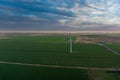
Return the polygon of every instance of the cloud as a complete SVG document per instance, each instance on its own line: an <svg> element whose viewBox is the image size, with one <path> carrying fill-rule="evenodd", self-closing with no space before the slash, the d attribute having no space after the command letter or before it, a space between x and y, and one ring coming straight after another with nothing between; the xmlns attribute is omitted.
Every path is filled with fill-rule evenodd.
<svg viewBox="0 0 120 80"><path fill-rule="evenodd" d="M0 19L0 22L4 22L6 21L9 27L9 23L10 25L21 25L32 26L30 25L28 24L32 24L33 29L34 28L33 25L37 26L41 28L48 25L53 26L58 26L62 28L64 27L68 27L72 29L75 28L86 28L86 29L91 27L91 28L95 27L94 28L100 27L100 25L104 25L108 27L111 25L119 25L120 23L120 2L119 0L81 0L18 0L0 0L0 16L4 17L6 19ZM13 17L12 22L10 18L10 17ZM19 24L19 20L23 21ZM43 25L41 26L38 25ZM8 17L5 17L6 16Z"/></svg>

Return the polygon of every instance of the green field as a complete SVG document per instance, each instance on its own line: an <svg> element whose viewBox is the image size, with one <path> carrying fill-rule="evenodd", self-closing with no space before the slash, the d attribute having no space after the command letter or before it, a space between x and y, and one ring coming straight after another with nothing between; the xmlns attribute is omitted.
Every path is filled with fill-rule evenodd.
<svg viewBox="0 0 120 80"><path fill-rule="evenodd" d="M120 43L113 43L109 44L105 44L114 50L118 51L119 53L120 51Z"/></svg>
<svg viewBox="0 0 120 80"><path fill-rule="evenodd" d="M7 39L1 39L0 42L0 62L3 61L8 62L30 64L50 65L55 66L59 66L78 67L84 67L93 68L91 67L100 68L120 68L120 63L119 65L120 57L120 56L117 55L107 50L101 46L94 44L74 43L73 41L73 53L70 53L69 50L69 37L67 36L15 36ZM15 80L58 80L88 80L88 75L86 70L74 69L63 69L43 67L30 66L10 64L0 64L0 80L10 80L8 79ZM75 37L72 38L75 39ZM72 79L75 78L77 79Z"/></svg>
<svg viewBox="0 0 120 80"><path fill-rule="evenodd" d="M12 65L0 64L0 80L88 80L88 75L86 70L68 69L54 68L39 67L27 66L16 65Z"/></svg>
<svg viewBox="0 0 120 80"><path fill-rule="evenodd" d="M119 60L120 60L120 56L117 55L108 51L102 47L94 44L77 44L79 43L73 44L73 53L70 53L69 50L69 45L68 40L69 42L69 37L62 36L56 37L58 36L50 36L36 37L26 36L24 37L13 37L9 39L4 40L0 40L0 61L20 62L25 63L42 64L58 65L65 66L74 66L91 67L111 67L115 68L116 67L120 67Z"/></svg>

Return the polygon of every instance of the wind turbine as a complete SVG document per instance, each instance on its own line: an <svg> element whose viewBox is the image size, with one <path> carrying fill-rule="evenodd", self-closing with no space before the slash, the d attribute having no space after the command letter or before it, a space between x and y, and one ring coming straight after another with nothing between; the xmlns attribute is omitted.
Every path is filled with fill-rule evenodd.
<svg viewBox="0 0 120 80"><path fill-rule="evenodd" d="M73 46L72 42L73 42L71 35L70 36L70 41L69 39L70 45L70 53L74 52L73 51Z"/></svg>

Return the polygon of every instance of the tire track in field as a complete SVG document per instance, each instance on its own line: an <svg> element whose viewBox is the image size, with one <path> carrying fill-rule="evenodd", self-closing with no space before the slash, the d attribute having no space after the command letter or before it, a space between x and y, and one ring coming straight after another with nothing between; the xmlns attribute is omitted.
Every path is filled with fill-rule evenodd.
<svg viewBox="0 0 120 80"><path fill-rule="evenodd" d="M89 69L93 70L97 70L110 71L116 71L116 69L116 68L95 68L85 67L76 67L66 66L62 66L48 65L36 64L24 63L14 62L0 61L0 64L8 64L17 65L30 66L43 67L56 68L60 68L73 69L80 69L89 70ZM118 68L117 69L119 69L120 69L120 68Z"/></svg>

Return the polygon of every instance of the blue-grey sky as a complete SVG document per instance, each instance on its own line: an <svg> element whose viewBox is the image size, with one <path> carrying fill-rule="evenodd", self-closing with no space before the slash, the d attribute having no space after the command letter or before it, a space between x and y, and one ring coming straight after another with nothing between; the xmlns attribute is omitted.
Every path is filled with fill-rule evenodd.
<svg viewBox="0 0 120 80"><path fill-rule="evenodd" d="M120 0L0 0L0 30L120 30Z"/></svg>

